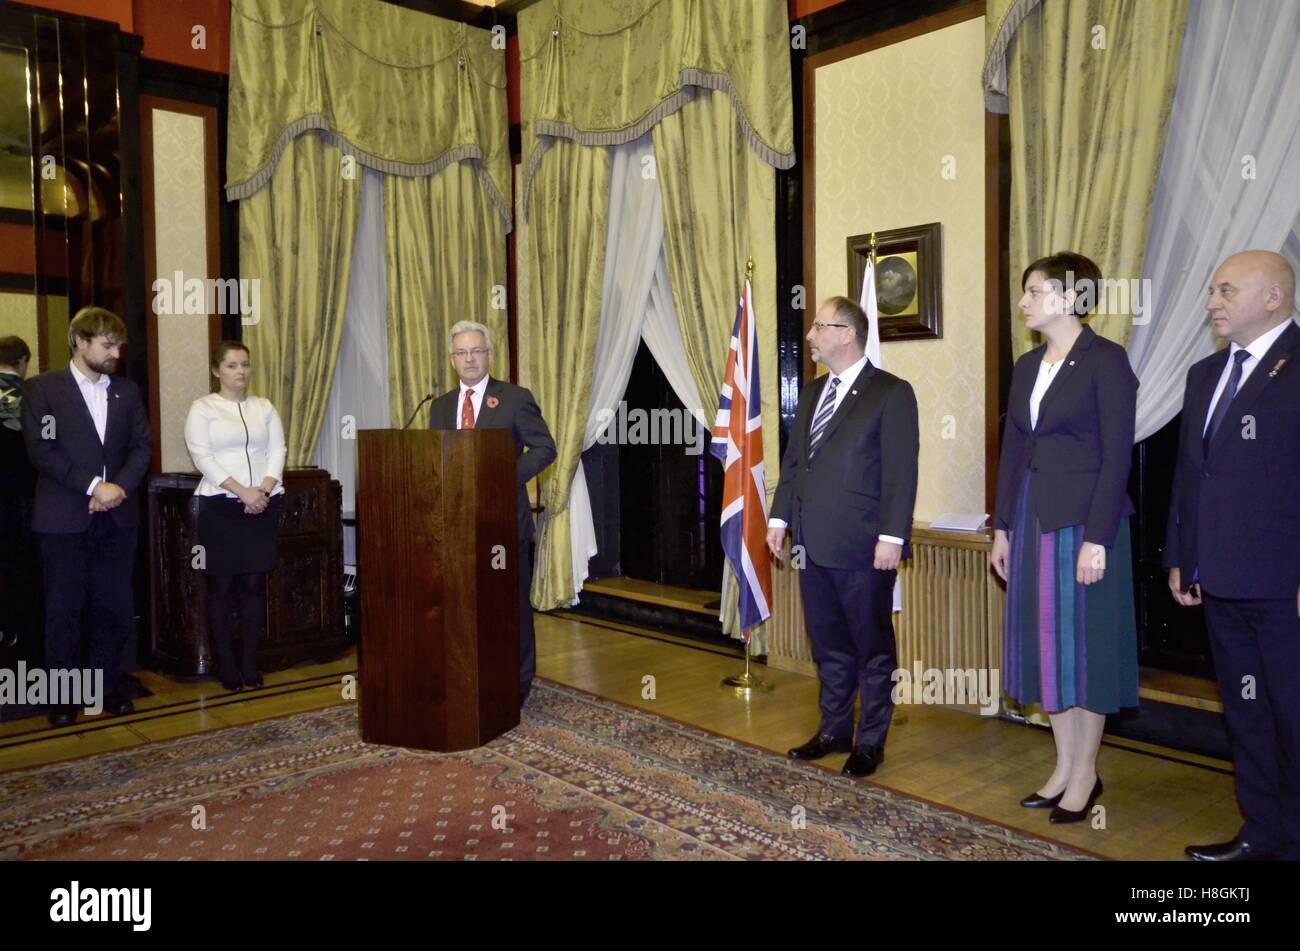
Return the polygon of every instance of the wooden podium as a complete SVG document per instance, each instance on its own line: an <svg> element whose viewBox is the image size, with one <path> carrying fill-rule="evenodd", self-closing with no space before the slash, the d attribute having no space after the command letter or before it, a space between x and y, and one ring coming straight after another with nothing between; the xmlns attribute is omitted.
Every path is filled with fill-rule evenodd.
<svg viewBox="0 0 1300 951"><path fill-rule="evenodd" d="M516 447L507 429L455 431L364 430L359 433L356 505L358 577L360 600L360 729L365 742L444 752L479 747L519 724L519 636Z"/></svg>

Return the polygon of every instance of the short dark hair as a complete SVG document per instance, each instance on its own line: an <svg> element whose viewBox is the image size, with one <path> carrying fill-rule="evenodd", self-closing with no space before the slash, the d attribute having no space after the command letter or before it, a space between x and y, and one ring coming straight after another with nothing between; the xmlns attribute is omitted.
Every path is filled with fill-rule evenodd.
<svg viewBox="0 0 1300 951"><path fill-rule="evenodd" d="M227 353L233 350L239 350L251 356L251 352L246 344L239 341L229 340L222 340L213 348L210 359L210 367L214 372L219 368L220 364L224 359Z"/></svg>
<svg viewBox="0 0 1300 951"><path fill-rule="evenodd" d="M868 338L869 326L867 315L859 305L849 298L842 296L834 296L829 298L823 303L823 307L829 304L835 306L834 317L835 322L848 324L854 331L859 345L865 347Z"/></svg>
<svg viewBox="0 0 1300 951"><path fill-rule="evenodd" d="M126 326L118 316L105 308L96 306L88 306L80 309L69 324L68 339L70 353L76 353L76 340L80 338L91 342L96 336L104 336L114 343L125 344L128 338Z"/></svg>
<svg viewBox="0 0 1300 951"><path fill-rule="evenodd" d="M1103 288L1101 271L1097 264L1084 255L1070 251L1059 251L1032 262L1022 273L1022 290L1026 287L1030 275L1034 272L1042 272L1049 281L1060 285L1062 292L1073 289L1077 294L1074 306L1074 314L1081 319L1090 316L1098 305Z"/></svg>
<svg viewBox="0 0 1300 951"><path fill-rule="evenodd" d="M31 357L31 352L27 343L20 337L11 335L11 336L0 337L0 365L14 367L20 362Z"/></svg>

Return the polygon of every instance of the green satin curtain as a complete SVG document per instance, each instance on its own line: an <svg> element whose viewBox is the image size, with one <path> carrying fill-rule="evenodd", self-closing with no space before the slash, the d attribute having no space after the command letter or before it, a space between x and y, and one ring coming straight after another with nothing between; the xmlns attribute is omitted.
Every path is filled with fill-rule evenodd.
<svg viewBox="0 0 1300 951"><path fill-rule="evenodd" d="M383 184L387 258L389 373L391 419L400 427L427 393L442 393L457 384L448 357L448 331L459 320L473 320L487 325L492 335L492 374L508 378L510 363L506 288L505 229L468 162L457 162L434 176L414 178L387 175ZM425 407L415 425L427 425L429 408Z"/></svg>
<svg viewBox="0 0 1300 951"><path fill-rule="evenodd" d="M693 375L708 414L714 415L746 259L755 258L754 295L758 333L765 342L762 367L769 487L776 483L779 444L776 357L774 169L793 166L794 150L787 8L783 0L542 0L519 13L524 155L523 210L528 220L533 353L526 355L540 404L555 433L559 459L547 475L544 519L532 589L533 606L546 610L571 604L574 597L567 504L586 423L601 299L609 178L608 146L630 142L651 131L662 198L673 295Z"/></svg>
<svg viewBox="0 0 1300 951"><path fill-rule="evenodd" d="M756 331L760 346L759 374L762 396L765 477L769 501L779 479L779 395L776 343L775 170L750 149L724 92L700 90L695 98L653 128L653 143L664 211L665 245L675 308L693 378L707 419L716 417L721 382L726 366L732 329L747 259L752 258L755 266L751 281ZM723 596L725 632L738 633L737 588L729 564ZM755 653L765 653L762 627L750 639Z"/></svg>
<svg viewBox="0 0 1300 951"><path fill-rule="evenodd" d="M529 355L531 388L548 423L557 447L557 459L545 475L544 508L530 598L537 609L546 610L570 606L575 597L568 504L569 494L581 453L589 405L602 296L611 161L608 150L557 140L539 165L530 214L528 246L534 346Z"/></svg>
<svg viewBox="0 0 1300 951"><path fill-rule="evenodd" d="M634 141L688 101L694 86L725 92L747 143L764 161L777 168L790 168L794 163L793 116L789 69L789 30L786 4L780 0L542 0L519 14L523 115L531 121L531 135L524 141L525 202L542 155L555 137L590 145L613 145Z"/></svg>
<svg viewBox="0 0 1300 951"><path fill-rule="evenodd" d="M1009 251L1012 289L1011 314L1018 314L1021 271L1031 260L1061 249L1081 252L1097 262L1105 279L1135 280L1141 277L1150 211L1176 81L1187 10L1186 0L1044 0L1025 15L1009 44L1006 64L1012 156ZM1131 312L1092 316L1090 324L1097 333L1125 345L1132 325ZM1035 344L1021 320L1012 319L1013 356L1019 356Z"/></svg>
<svg viewBox="0 0 1300 951"><path fill-rule="evenodd" d="M504 42L489 32L374 0L232 0L227 197L242 200L266 184L287 143L307 129L319 129L363 164L390 175L432 176L456 161L475 159L481 183L499 214L509 225L512 187L505 91Z"/></svg>
<svg viewBox="0 0 1300 951"><path fill-rule="evenodd" d="M289 141L268 185L240 203L240 277L257 280L257 309L242 333L251 350L255 390L271 400L282 418L286 433L288 466L310 465L322 425L339 349L361 193L361 175L349 178L342 174L343 152L313 132Z"/></svg>

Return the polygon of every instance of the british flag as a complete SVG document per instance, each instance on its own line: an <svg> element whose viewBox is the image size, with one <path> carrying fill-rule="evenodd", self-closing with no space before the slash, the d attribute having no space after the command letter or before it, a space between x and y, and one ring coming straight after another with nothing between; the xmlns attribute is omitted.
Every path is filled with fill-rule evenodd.
<svg viewBox="0 0 1300 951"><path fill-rule="evenodd" d="M757 341L750 284L747 278L742 287L710 450L725 465L721 519L721 539L724 552L739 581L739 611L742 636L747 644L751 631L770 616L772 583L766 540L768 513L765 486Z"/></svg>

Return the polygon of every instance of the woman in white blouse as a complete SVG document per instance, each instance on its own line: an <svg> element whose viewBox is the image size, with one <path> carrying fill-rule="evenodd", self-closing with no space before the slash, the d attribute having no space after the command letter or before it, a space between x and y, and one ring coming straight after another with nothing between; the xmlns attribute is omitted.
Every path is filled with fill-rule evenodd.
<svg viewBox="0 0 1300 951"><path fill-rule="evenodd" d="M257 667L257 647L266 627L266 577L275 565L286 448L282 423L270 400L247 394L251 368L249 348L237 341L222 341L214 350L210 365L219 390L193 402L186 420L185 437L188 450L202 477L195 494L200 496L198 530L207 581L207 616L211 645L222 685L230 691L263 685ZM235 661L234 648L236 617L242 642L239 665Z"/></svg>

